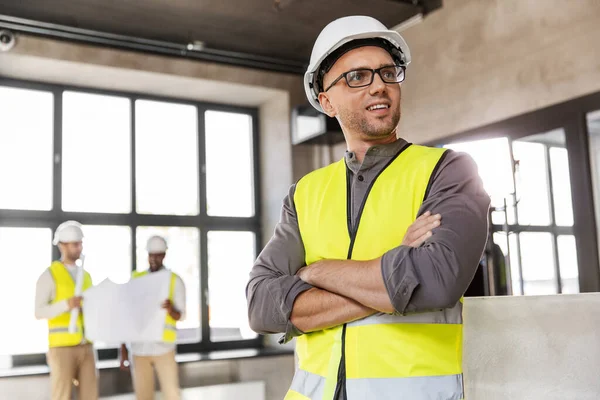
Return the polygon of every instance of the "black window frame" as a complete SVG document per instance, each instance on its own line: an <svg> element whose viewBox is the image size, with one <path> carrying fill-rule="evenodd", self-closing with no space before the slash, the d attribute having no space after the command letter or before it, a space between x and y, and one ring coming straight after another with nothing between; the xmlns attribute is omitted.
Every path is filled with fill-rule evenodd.
<svg viewBox="0 0 600 400"><path fill-rule="evenodd" d="M549 232L553 234L556 263L558 264L556 241L556 235L575 235L579 276L579 288L581 293L600 291L600 265L597 239L598 235L595 213L592 176L589 155L589 141L586 114L600 110L600 91L526 113L497 122L451 135L445 138L432 141L426 144L437 146L460 142L504 137L508 138L512 158L512 142L533 135L560 129L564 130L566 148L568 152L574 223L572 227L556 226L554 222L554 210L551 202L552 222L550 226L529 226L514 224L508 226L509 232ZM505 231L504 225L492 225L491 232Z"/></svg>
<svg viewBox="0 0 600 400"><path fill-rule="evenodd" d="M177 345L177 353L204 353L214 351L245 349L262 349L264 345L263 335L259 335L253 339L214 342L210 340L211 335L208 317L208 274L207 235L209 231L247 231L255 234L256 256L262 248L262 222L259 139L259 115L258 108L205 102L136 92L100 89L80 86L29 81L0 77L0 86L13 88L45 91L53 94L53 154L54 158L52 190L53 202L51 211L16 210L0 209L0 227L15 227L48 228L54 233L59 224L67 220L74 219L86 225L106 225L125 226L131 228L131 259L132 271L136 269L136 227L143 226L195 227L199 229L200 270L200 341L192 343L181 343ZM67 212L62 210L62 95L63 91L74 91L82 93L124 97L130 100L131 180L131 212L127 214L83 212ZM135 100L148 100L195 106L197 111L197 119L199 214L194 216L137 214L136 209ZM252 118L253 183L255 214L251 217L236 217L208 216L207 211L206 180L205 111L217 111L246 114ZM45 354L41 353L10 355L13 367L47 364ZM98 349L98 360L117 359L118 349ZM57 248L53 245L52 258L56 260L60 256Z"/></svg>

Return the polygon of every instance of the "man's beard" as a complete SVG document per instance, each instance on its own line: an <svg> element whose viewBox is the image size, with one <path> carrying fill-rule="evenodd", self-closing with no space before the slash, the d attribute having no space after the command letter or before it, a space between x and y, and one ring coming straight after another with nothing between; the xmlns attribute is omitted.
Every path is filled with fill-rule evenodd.
<svg viewBox="0 0 600 400"><path fill-rule="evenodd" d="M391 119L387 116L384 118L390 122L384 123L371 123L366 115L352 112L348 110L341 110L339 116L343 125L351 131L375 139L387 136L396 129L400 119L400 109L396 108L392 114Z"/></svg>

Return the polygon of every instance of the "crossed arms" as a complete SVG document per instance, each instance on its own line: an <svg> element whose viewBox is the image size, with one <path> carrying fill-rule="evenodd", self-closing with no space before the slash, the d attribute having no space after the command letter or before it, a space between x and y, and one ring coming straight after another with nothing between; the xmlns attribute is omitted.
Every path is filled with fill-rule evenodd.
<svg viewBox="0 0 600 400"><path fill-rule="evenodd" d="M451 307L459 300L471 281L478 265L487 237L487 215L490 199L484 191L474 163L471 158L461 153L452 152L447 156L434 177L428 197L423 203L419 215L424 216L426 211L442 215L443 223L431 229L432 235L425 238L420 246L414 247L406 241L377 259L366 261L336 260L322 260L304 269L304 250L298 227L293 199L294 186L285 200L280 221L276 227L274 235L259 256L250 274L250 279L246 289L249 320L252 329L261 333L285 333L283 342L303 333L322 329L365 317L377 312L397 313L420 312Z"/></svg>

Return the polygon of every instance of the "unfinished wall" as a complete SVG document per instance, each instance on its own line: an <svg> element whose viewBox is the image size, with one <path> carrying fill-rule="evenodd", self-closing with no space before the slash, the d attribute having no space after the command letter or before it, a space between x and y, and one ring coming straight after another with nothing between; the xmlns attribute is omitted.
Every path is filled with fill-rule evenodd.
<svg viewBox="0 0 600 400"><path fill-rule="evenodd" d="M442 8L427 16L422 23L401 32L411 49L413 60L407 72L407 79L403 86L403 112L401 124L401 135L411 141L418 143L433 141L462 131L494 122L600 90L600 60L597 49L600 38L600 1L594 0L444 0Z"/></svg>
<svg viewBox="0 0 600 400"><path fill-rule="evenodd" d="M600 399L600 315L597 311L600 306L600 293L571 295L498 297L464 299L464 369L466 400L563 400L567 399L590 400Z"/></svg>

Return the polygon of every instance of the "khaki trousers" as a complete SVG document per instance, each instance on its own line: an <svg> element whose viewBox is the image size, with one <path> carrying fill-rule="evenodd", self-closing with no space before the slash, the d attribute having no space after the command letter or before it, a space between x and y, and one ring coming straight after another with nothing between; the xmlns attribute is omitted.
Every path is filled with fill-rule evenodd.
<svg viewBox="0 0 600 400"><path fill-rule="evenodd" d="M51 390L51 400L71 400L73 387L75 385L78 389L78 400L98 400L98 380L93 347L90 343L75 346L50 348L47 354L47 361L50 368Z"/></svg>
<svg viewBox="0 0 600 400"><path fill-rule="evenodd" d="M154 400L155 389L154 371L156 371L162 395L162 400L180 400L180 394L177 364L175 360L175 350L158 356L132 356L132 375L134 388L137 400Z"/></svg>

